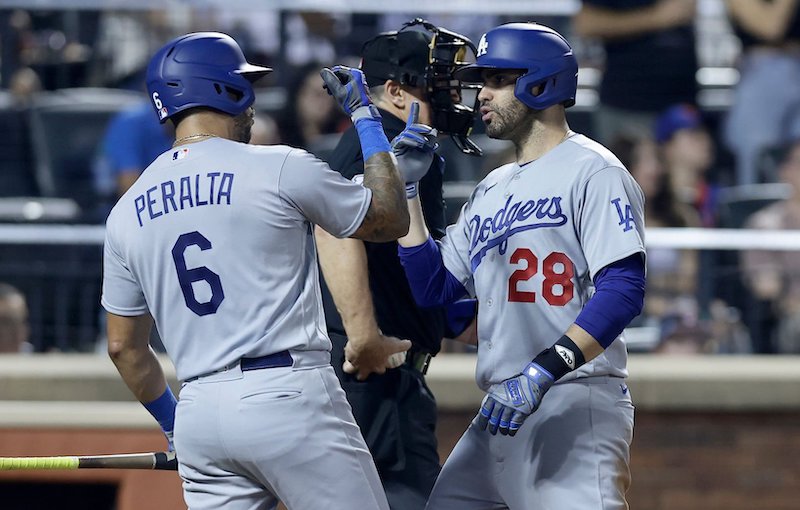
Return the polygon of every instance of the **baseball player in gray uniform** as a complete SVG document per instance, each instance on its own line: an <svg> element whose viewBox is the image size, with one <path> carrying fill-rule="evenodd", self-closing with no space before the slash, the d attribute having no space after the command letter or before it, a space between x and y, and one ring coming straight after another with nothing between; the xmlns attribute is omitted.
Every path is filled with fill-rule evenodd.
<svg viewBox="0 0 800 510"><path fill-rule="evenodd" d="M457 70L454 76L468 82L481 81L480 111L489 136L514 142L517 161L494 170L473 191L458 220L437 244L428 237L418 200L410 200L411 226L408 236L400 239L400 255L416 300L421 304L448 303L469 293L479 299L477 384L486 392L480 411L448 458L430 496L427 509L587 510L627 508L625 494L629 484L629 450L633 427L633 405L625 382L627 354L621 331L641 310L644 294L643 193L619 160L603 146L568 129L564 108L574 104L578 66L569 43L559 33L536 23L515 23L498 26L485 34L478 45L476 63Z"/></svg>
<svg viewBox="0 0 800 510"><path fill-rule="evenodd" d="M108 313L108 352L129 388L159 422L178 455L186 502L190 509L273 509L281 499L290 509L389 509L378 474L329 361L330 342L325 332L313 234L313 223L338 236L385 242L407 232L408 218L403 180L398 173L376 109L372 106L361 71L340 66L321 71L328 89L357 125L367 163L363 186L347 180L304 151L286 146L247 146L253 121L254 81L271 70L247 63L236 41L224 34L208 32L184 35L168 43L153 56L147 71L148 91L158 118L176 124L176 145L156 159L115 206L107 220L102 303ZM183 386L178 406L147 340L154 321ZM406 139L395 144L408 154L418 150Z"/></svg>

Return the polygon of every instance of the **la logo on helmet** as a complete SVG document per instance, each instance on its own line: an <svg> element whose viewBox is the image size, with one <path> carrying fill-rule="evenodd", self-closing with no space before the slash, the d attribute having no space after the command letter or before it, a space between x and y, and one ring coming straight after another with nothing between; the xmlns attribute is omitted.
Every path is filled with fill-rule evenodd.
<svg viewBox="0 0 800 510"><path fill-rule="evenodd" d="M487 53L488 49L488 42L485 33L481 38L477 49L476 58L481 56L482 55Z"/></svg>

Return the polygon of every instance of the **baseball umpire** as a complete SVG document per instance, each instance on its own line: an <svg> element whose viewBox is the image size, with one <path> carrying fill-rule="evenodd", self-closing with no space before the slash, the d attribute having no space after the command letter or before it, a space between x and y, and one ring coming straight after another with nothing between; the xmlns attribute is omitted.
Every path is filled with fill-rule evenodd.
<svg viewBox="0 0 800 510"><path fill-rule="evenodd" d="M436 402L423 379L430 357L438 352L447 326L444 307L424 308L416 306L398 258L396 242L378 243L347 239L336 239L318 229L317 237L321 265L329 293L323 285L327 329L333 344L332 361L378 468L391 508L401 510L423 509L440 469L435 432ZM389 139L401 133L414 101L419 103L419 121L452 136L457 146L467 153L480 153L468 136L474 120L474 109L460 103L460 87L451 74L474 46L467 38L416 18L398 31L381 34L363 44L361 66ZM438 155L424 165L430 168L420 182L407 188L408 196L418 196L424 210L428 227L435 239L443 236L446 225L442 188L444 160ZM360 180L364 171L360 142L355 130L351 129L343 135L328 164L349 179ZM387 371L387 356L408 349L411 345L404 365Z"/></svg>
<svg viewBox="0 0 800 510"><path fill-rule="evenodd" d="M645 291L643 193L619 160L603 146L569 129L564 110L575 102L578 66L569 43L553 29L534 23L510 23L489 30L479 42L476 63L457 70L458 79L481 82L480 111L488 136L514 142L517 161L497 168L478 184L457 220L438 243L428 236L418 199L409 200L411 220L409 235L399 240L401 258L417 302L424 305L447 303L465 294L476 295L479 304L477 384L486 392L481 409L446 461L430 497L428 508L439 510L500 509L627 509L625 494L630 482L629 451L633 428L633 408L627 386L626 351L622 330L641 310Z"/></svg>
<svg viewBox="0 0 800 510"><path fill-rule="evenodd" d="M337 236L385 242L407 232L408 221L404 185L390 154L391 149L360 70L340 67L321 71L327 87L356 125L366 163L363 186L344 178L307 152L289 147L247 145L253 120L254 82L272 70L248 63L235 41L225 34L207 32L184 35L168 43L153 56L147 71L147 88L158 119L176 124L175 146L157 158L118 202L107 219L102 303L108 313L108 351L125 382L160 424L177 453L186 502L191 510L275 508L279 499L292 509L389 509L377 472L330 363L330 342L324 332L312 223ZM154 321L183 386L178 406L147 340ZM432 146L400 139L394 143L400 159L419 150L432 154ZM417 181L422 174L406 174L405 181Z"/></svg>

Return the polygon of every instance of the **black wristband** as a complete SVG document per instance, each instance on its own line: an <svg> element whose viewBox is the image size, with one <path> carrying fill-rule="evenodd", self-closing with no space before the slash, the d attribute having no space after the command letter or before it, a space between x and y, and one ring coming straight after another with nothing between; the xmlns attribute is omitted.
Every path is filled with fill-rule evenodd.
<svg viewBox="0 0 800 510"><path fill-rule="evenodd" d="M551 347L543 351L534 358L533 362L539 365L552 374L555 380L559 380L561 377L585 364L585 359L583 353L573 341L568 336L564 335Z"/></svg>

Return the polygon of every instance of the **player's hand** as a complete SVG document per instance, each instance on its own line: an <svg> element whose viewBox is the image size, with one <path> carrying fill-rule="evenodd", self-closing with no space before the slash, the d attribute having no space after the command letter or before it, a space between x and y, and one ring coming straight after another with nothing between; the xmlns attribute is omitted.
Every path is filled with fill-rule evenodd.
<svg viewBox="0 0 800 510"><path fill-rule="evenodd" d="M381 118L377 108L372 104L364 74L361 70L344 66L335 66L331 68L324 68L319 72L324 82L324 87L336 100L345 113L355 122L364 117Z"/></svg>
<svg viewBox="0 0 800 510"><path fill-rule="evenodd" d="M402 357L393 355L400 353L405 353L412 345L411 341L378 334L379 335L363 340L350 339L345 346L345 361L343 365L344 372L356 375L357 380L365 380L371 373L384 374L387 368L395 368Z"/></svg>
<svg viewBox="0 0 800 510"><path fill-rule="evenodd" d="M476 422L482 431L487 429L494 436L499 430L501 434L514 436L528 416L537 410L544 395L553 384L554 380L553 376L536 363L532 362L526 366L522 373L492 386L483 400L481 408L476 418Z"/></svg>
<svg viewBox="0 0 800 510"><path fill-rule="evenodd" d="M412 198L417 195L417 183L424 177L431 165L436 150L439 145L436 138L437 132L434 128L418 123L419 111L419 103L415 101L411 106L405 129L392 140L391 144L393 152L397 159L397 166L406 183L407 198Z"/></svg>

